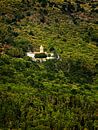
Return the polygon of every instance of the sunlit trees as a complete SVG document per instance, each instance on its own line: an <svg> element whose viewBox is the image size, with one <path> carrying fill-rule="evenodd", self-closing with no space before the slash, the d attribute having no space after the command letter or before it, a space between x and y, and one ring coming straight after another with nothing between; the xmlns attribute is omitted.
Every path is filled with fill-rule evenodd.
<svg viewBox="0 0 98 130"><path fill-rule="evenodd" d="M20 58L18 57L23 57L24 53L23 55L23 50L18 48L12 48L8 50L7 53L9 55L13 57Z"/></svg>
<svg viewBox="0 0 98 130"><path fill-rule="evenodd" d="M0 68L0 129L7 129L40 130L80 130L85 129L92 130L97 128L96 121L97 116L98 93L97 95L98 87L98 51L97 40L98 42L97 33L97 23L95 18L97 15L93 6L91 1L87 0L68 0L64 1L56 0L14 0L1 0L0 3L1 8L0 9ZM55 53L55 56L60 56L59 60L48 60L45 62L40 63L32 61L32 58L27 57L26 54L27 51L36 51L39 45L43 44L47 50L47 51ZM87 1L90 7L89 9L83 10ZM47 56L43 54L39 56L37 54L36 58L42 58Z"/></svg>

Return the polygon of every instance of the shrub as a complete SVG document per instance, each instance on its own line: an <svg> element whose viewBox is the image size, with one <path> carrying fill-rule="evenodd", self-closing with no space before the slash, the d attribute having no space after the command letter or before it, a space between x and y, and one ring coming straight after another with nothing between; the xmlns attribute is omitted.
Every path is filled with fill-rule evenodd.
<svg viewBox="0 0 98 130"><path fill-rule="evenodd" d="M18 48L23 48L21 49L25 52L29 51L27 50L32 48L32 44L26 39L20 38L22 39L15 40L14 42L14 46Z"/></svg>
<svg viewBox="0 0 98 130"><path fill-rule="evenodd" d="M93 33L91 37L91 40L97 43L95 44L98 46L97 44L98 40L98 34L97 33Z"/></svg>
<svg viewBox="0 0 98 130"><path fill-rule="evenodd" d="M44 53L39 53L41 54L35 54L35 58L46 58L48 56Z"/></svg>
<svg viewBox="0 0 98 130"><path fill-rule="evenodd" d="M6 53L11 56L14 57L23 57L23 53L22 49L14 48L10 48L12 49L9 49Z"/></svg>

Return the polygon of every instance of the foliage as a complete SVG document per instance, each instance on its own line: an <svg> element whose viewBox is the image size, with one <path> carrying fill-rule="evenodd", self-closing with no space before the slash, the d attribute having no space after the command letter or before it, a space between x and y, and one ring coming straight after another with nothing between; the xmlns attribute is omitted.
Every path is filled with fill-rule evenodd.
<svg viewBox="0 0 98 130"><path fill-rule="evenodd" d="M54 0L0 0L0 129L42 130L66 130L72 129L76 130L85 129L92 130L98 128L98 87L98 33L97 16L98 18L97 8L98 4L96 2L88 0L65 0L67 1ZM27 51L37 51L41 43L45 47L45 51L54 52L55 54L60 56L60 60L48 60L45 62L40 63L32 61L32 58L27 57L26 54ZM34 55L37 58L44 58L47 56L43 53Z"/></svg>
<svg viewBox="0 0 98 130"><path fill-rule="evenodd" d="M35 54L35 58L46 58L48 56L44 53L39 53L41 54Z"/></svg>
<svg viewBox="0 0 98 130"><path fill-rule="evenodd" d="M21 48L20 49L18 48L12 48L10 49L6 52L6 53L11 56L14 57L19 57L17 58L22 57L23 57L23 52Z"/></svg>

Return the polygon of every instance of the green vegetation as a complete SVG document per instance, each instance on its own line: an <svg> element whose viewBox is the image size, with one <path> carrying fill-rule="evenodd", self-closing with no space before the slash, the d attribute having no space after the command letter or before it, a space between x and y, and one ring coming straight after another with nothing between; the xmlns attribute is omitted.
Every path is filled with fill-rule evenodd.
<svg viewBox="0 0 98 130"><path fill-rule="evenodd" d="M98 130L98 2L89 0L0 0L0 130L41 130ZM45 62L40 63L32 61L31 58L26 56L26 54L29 50L34 51L38 50L40 45L44 46L47 52L54 52L54 54L60 56L60 60L48 60ZM43 53L35 56L40 57L46 57Z"/></svg>
<svg viewBox="0 0 98 130"><path fill-rule="evenodd" d="M35 58L46 58L48 56L44 53L38 53L40 54L35 54Z"/></svg>

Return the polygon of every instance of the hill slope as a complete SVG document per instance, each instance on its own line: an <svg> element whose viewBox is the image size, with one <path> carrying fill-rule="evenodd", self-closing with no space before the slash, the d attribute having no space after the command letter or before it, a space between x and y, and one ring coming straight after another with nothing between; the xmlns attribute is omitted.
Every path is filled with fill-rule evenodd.
<svg viewBox="0 0 98 130"><path fill-rule="evenodd" d="M66 1L44 1L15 0L11 0L0 1L0 66L0 114L0 129L9 128L20 129L43 130L50 130L81 129L85 129L85 128L93 130L93 129L98 128L97 121L97 105L98 93L97 95L98 87L98 9L98 5L97 1L84 1L80 0ZM34 62L30 58L26 56L26 52L30 50L34 51L38 51L40 45L44 46L46 51L48 52L52 51L56 54L60 54L60 60L50 60L42 63Z"/></svg>

